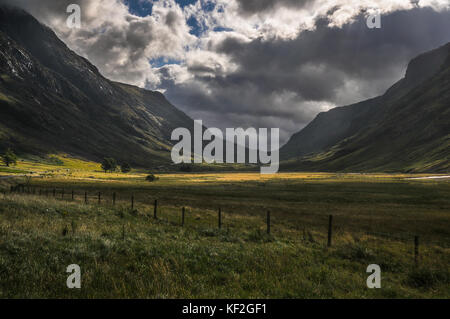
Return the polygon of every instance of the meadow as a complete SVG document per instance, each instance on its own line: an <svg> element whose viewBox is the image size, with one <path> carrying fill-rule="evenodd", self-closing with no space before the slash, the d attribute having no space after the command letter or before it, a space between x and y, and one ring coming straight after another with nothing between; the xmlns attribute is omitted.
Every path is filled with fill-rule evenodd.
<svg viewBox="0 0 450 319"><path fill-rule="evenodd" d="M395 174L283 173L265 176L257 173L156 173L159 179L153 182L146 181L147 170L135 170L127 174L101 172L99 164L59 155L47 161L25 159L12 168L0 167L0 256L0 298L7 298L230 298L450 298L450 185L448 179L432 180L411 180L411 175ZM82 289L66 288L66 267L73 263L81 265ZM366 268L369 264L379 264L382 271L382 289L368 289ZM333 215L332 247L327 247L328 215ZM419 260L415 263L414 236L420 239ZM28 182L23 192L10 192L10 186ZM270 210L270 234L267 234L266 219ZM218 209L222 213L222 224L219 230ZM157 219L154 218L154 201L157 200ZM185 219L182 225L182 208L185 207ZM111 200L116 193L115 206Z"/></svg>

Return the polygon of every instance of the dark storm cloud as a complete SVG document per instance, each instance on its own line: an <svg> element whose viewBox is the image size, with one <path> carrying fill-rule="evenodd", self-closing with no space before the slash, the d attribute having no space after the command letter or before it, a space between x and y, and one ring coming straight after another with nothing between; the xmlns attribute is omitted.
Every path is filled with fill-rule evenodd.
<svg viewBox="0 0 450 319"><path fill-rule="evenodd" d="M335 72L342 72L344 76L368 81L383 77L391 69L405 66L408 60L422 52L439 46L450 41L450 12L437 13L429 9L420 9L408 11L397 12L383 18L383 27L377 31L366 28L365 19L360 18L358 22L338 28L329 28L324 20L319 21L316 30L302 32L297 39L265 41L259 38L249 43L245 43L229 37L217 47L217 51L231 56L234 62L241 66L237 74L231 75L239 81L247 81L256 83L267 91L286 89L296 91L307 98L318 99L332 97L330 90L344 84L336 76Z"/></svg>
<svg viewBox="0 0 450 319"><path fill-rule="evenodd" d="M252 126L262 125L280 127L286 136L304 126L317 114L321 104L345 105L380 94L402 77L408 62L417 55L450 41L450 11L438 13L430 9L416 9L408 11L402 11L382 16L382 29L367 29L366 20L362 17L354 23L345 25L341 28L330 28L326 20L318 21L316 30L303 32L294 40L274 39L270 41L261 39L245 42L232 37L227 38L214 48L217 52L225 54L239 67L236 71L224 76L205 76L202 72L194 73L195 79L187 83L174 85L169 75L166 76L162 86L167 89L166 94L173 103L180 106L191 114L200 114L210 123L218 126L237 125L233 121L239 120ZM197 66L195 70L204 70Z"/></svg>

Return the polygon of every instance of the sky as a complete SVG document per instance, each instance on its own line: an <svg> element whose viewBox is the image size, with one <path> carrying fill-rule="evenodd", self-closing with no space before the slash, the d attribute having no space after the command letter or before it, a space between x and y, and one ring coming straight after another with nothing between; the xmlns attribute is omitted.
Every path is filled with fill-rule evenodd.
<svg viewBox="0 0 450 319"><path fill-rule="evenodd" d="M280 128L281 144L310 122L318 113L339 106L346 105L379 95L404 76L408 62L419 54L450 42L450 0L204 0L0 0L0 2L11 2L24 8L49 27L74 51L90 60L109 79L163 92L169 101L195 119L202 120L206 126L222 128L231 127ZM67 26L67 7L71 2L81 6L81 29L72 29ZM381 29L368 29L366 22L368 15L375 12L381 13Z"/></svg>

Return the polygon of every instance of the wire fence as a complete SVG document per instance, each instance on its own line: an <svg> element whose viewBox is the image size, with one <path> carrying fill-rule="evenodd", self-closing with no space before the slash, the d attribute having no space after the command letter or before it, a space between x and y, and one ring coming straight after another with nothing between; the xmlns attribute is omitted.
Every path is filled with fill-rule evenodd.
<svg viewBox="0 0 450 319"><path fill-rule="evenodd" d="M414 262L417 266L421 259L421 249L427 249L431 246L436 246L444 248L450 248L450 242L443 240L437 240L411 233L404 232L395 234L393 233L369 231L360 231L356 233L343 229L341 225L335 228L333 215L329 215L326 231L323 237L327 247L332 247L336 238L336 234L350 233L351 235L360 236L364 235L370 239L373 244L378 245L378 241L390 241L404 244L405 252L413 256ZM126 197L120 196L118 192L114 192L104 193L96 191L89 191L77 192L71 190L52 188L40 188L19 184L10 188L10 194L26 194L63 200L68 200L85 204L109 205L113 207L127 208L134 211L139 203L133 194ZM192 210L188 212L186 207L182 206L178 213L173 214L174 206L162 206L158 199L153 199L152 208L147 204L142 206L148 210L147 216L151 216L156 220L164 220L170 224L185 227L188 222L190 227L195 227L195 223L204 216L196 215L192 214ZM215 219L209 221L210 228L223 229L238 228L241 226L239 221L233 221L229 213L226 217L226 225L224 222L224 212L219 206L216 217L208 216ZM273 225L273 212L267 211L260 218L254 217L254 226L271 236L274 232ZM312 233L304 227L302 229L297 226L296 230L301 231L303 240L317 242ZM163 210L165 214L161 217ZM203 221L202 225L204 228L205 224Z"/></svg>

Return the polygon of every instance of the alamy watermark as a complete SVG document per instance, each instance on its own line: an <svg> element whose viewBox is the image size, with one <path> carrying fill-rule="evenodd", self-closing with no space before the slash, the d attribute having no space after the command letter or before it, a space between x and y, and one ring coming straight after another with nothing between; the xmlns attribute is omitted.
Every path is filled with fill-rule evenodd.
<svg viewBox="0 0 450 319"><path fill-rule="evenodd" d="M77 29L81 28L81 9L79 5L75 4L71 4L67 7L66 12L70 14L66 21L67 26L70 28L77 28Z"/></svg>
<svg viewBox="0 0 450 319"><path fill-rule="evenodd" d="M66 284L69 289L71 289L75 288L80 289L81 287L81 269L79 265L75 264L70 264L72 265L67 266L66 271L67 273L71 273L68 277L66 281Z"/></svg>
<svg viewBox="0 0 450 319"><path fill-rule="evenodd" d="M366 283L368 288L371 289L377 288L381 288L381 269L379 265L375 264L372 264L368 266L366 272L372 274L368 276Z"/></svg>
<svg viewBox="0 0 450 319"><path fill-rule="evenodd" d="M242 128L227 128L225 134L218 128L211 128L204 130L201 120L194 120L194 144L192 149L192 139L191 132L186 128L178 128L173 131L171 137L172 141L179 141L172 149L171 155L172 160L175 164L186 163L235 163L268 164L260 168L261 174L273 174L278 172L279 166L279 128L270 128L270 146L268 142L269 136L267 128L261 128L257 130L254 128L249 128L245 130ZM211 141L204 147L206 141ZM248 155L248 161L246 161Z"/></svg>
<svg viewBox="0 0 450 319"><path fill-rule="evenodd" d="M373 28L380 29L381 27L381 11L377 9L371 9L373 10L369 10L369 14L366 21L366 24L369 29L375 29Z"/></svg>

